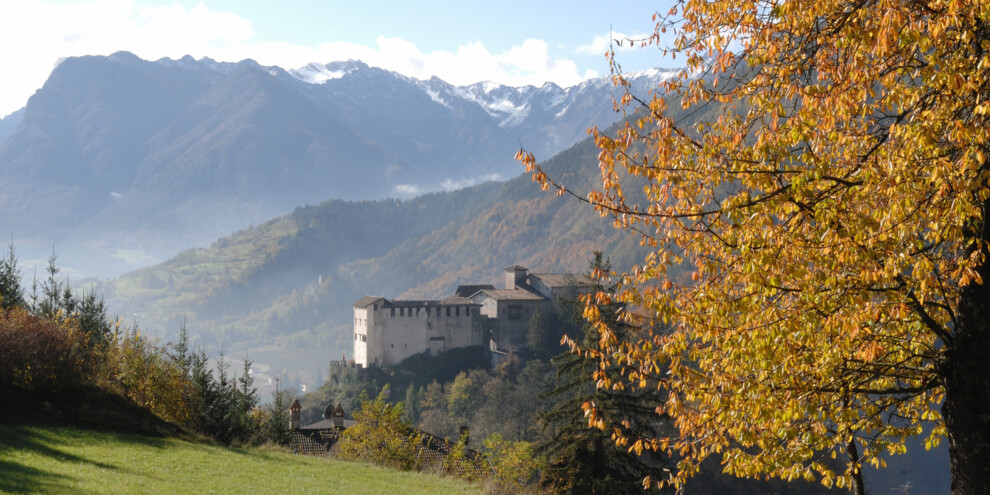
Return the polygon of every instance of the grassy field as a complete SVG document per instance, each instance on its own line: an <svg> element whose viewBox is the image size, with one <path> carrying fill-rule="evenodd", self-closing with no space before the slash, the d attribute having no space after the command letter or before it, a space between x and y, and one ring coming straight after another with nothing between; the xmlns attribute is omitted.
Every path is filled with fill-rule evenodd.
<svg viewBox="0 0 990 495"><path fill-rule="evenodd" d="M283 493L288 494L325 493L366 494L464 494L481 492L482 488L453 478L417 473L392 471L372 466L261 449L226 448L174 439L53 427L0 426L0 493L61 493L84 494L109 493L115 494L136 493Z"/></svg>

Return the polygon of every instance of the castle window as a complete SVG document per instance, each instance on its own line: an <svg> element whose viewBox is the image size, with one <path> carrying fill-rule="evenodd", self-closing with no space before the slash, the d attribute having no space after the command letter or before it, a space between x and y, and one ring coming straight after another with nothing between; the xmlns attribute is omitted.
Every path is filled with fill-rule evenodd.
<svg viewBox="0 0 990 495"><path fill-rule="evenodd" d="M389 312L391 313L390 316L394 317L395 315L395 308L390 308L391 311Z"/></svg>
<svg viewBox="0 0 990 495"><path fill-rule="evenodd" d="M432 327L431 328L431 323L429 322L427 322L427 329L431 329Z"/></svg>
<svg viewBox="0 0 990 495"><path fill-rule="evenodd" d="M367 336L365 335L361 335L361 340L362 342L366 342L367 340Z"/></svg>
<svg viewBox="0 0 990 495"><path fill-rule="evenodd" d="M455 316L460 316L460 307L458 306L459 307L455 307Z"/></svg>
<svg viewBox="0 0 990 495"><path fill-rule="evenodd" d="M450 314L450 307L447 307L446 310L446 316L448 317L452 316Z"/></svg>
<svg viewBox="0 0 990 495"><path fill-rule="evenodd" d="M405 316L405 308L400 308L400 317L403 316Z"/></svg>
<svg viewBox="0 0 990 495"><path fill-rule="evenodd" d="M357 341L359 340L359 334L355 333L354 336L354 340Z"/></svg>
<svg viewBox="0 0 990 495"><path fill-rule="evenodd" d="M466 310L466 316L470 316L470 308L469 306L465 308Z"/></svg>
<svg viewBox="0 0 990 495"><path fill-rule="evenodd" d="M511 305L507 307L508 311L508 315L507 315L509 319L517 319L521 318L522 308L518 305Z"/></svg>

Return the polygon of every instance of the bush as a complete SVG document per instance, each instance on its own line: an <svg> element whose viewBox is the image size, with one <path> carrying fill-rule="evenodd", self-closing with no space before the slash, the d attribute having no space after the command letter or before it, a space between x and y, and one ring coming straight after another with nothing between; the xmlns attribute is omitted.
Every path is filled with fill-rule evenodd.
<svg viewBox="0 0 990 495"><path fill-rule="evenodd" d="M402 470L418 470L423 468L419 451L422 439L403 418L404 414L402 404L392 405L387 402L388 389L386 385L374 400L368 399L367 395L362 395L360 410L354 413L355 425L344 430L339 446L338 457L345 460L366 462Z"/></svg>
<svg viewBox="0 0 990 495"><path fill-rule="evenodd" d="M51 319L34 316L22 307L0 308L0 383L26 389L42 389L55 390L84 382L92 372L93 359L87 348L88 340L79 329L76 320Z"/></svg>
<svg viewBox="0 0 990 495"><path fill-rule="evenodd" d="M152 342L141 334L136 328L118 340L114 339L104 352L103 382L112 387L118 387L124 395L163 419L182 425L190 425L194 412L193 407L195 396L195 391L181 366L169 357L166 349Z"/></svg>
<svg viewBox="0 0 990 495"><path fill-rule="evenodd" d="M535 454L531 443L523 441L506 441L499 433L494 433L484 440L485 456L488 460L498 483L509 489L520 489L525 486L530 485L539 477L542 465Z"/></svg>

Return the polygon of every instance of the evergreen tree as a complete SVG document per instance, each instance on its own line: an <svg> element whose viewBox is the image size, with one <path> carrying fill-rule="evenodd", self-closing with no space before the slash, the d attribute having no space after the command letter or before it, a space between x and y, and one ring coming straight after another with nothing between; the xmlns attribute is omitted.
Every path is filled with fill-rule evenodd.
<svg viewBox="0 0 990 495"><path fill-rule="evenodd" d="M71 315L79 321L80 330L88 336L89 345L91 349L100 349L108 345L113 337L117 324L116 320L109 315L105 302L101 297L97 297L94 289L83 294L82 298L77 298L69 292L68 301L72 304L63 304L64 307L72 309ZM68 285L64 290L69 291Z"/></svg>
<svg viewBox="0 0 990 495"><path fill-rule="evenodd" d="M236 379L239 387L238 405L241 413L246 414L252 410L257 405L259 401L257 390L254 386L254 379L251 375L251 369L253 362L245 356L243 363L243 371L241 376Z"/></svg>
<svg viewBox="0 0 990 495"><path fill-rule="evenodd" d="M240 402L237 392L236 377L232 378L229 372L229 362L222 350L216 361L216 394L213 403L209 409L211 415L210 422L214 438L221 443L229 445L237 439L240 428L238 414L240 410Z"/></svg>
<svg viewBox="0 0 990 495"><path fill-rule="evenodd" d="M535 310L527 323L526 343L531 356L538 359L544 359L553 354L552 350L556 347L553 341L554 339L547 318L539 309Z"/></svg>
<svg viewBox="0 0 990 495"><path fill-rule="evenodd" d="M209 367L209 362L204 349L200 349L190 356L190 377L195 393L194 415L192 425L195 430L210 436L214 436L213 407L217 400L218 392L214 377Z"/></svg>
<svg viewBox="0 0 990 495"><path fill-rule="evenodd" d="M14 249L13 243L11 242L8 249L8 253L6 257L0 260L0 308L7 309L20 306L25 306L24 292L21 285L20 274L20 270L17 263L17 258Z"/></svg>
<svg viewBox="0 0 990 495"><path fill-rule="evenodd" d="M268 414L267 419L263 427L265 436L270 442L280 445L288 445L291 438L291 433L289 429L290 415L287 409L287 405L288 399L286 391L282 390L279 384L280 380L276 380L276 386L272 393L272 402L268 407Z"/></svg>
<svg viewBox="0 0 990 495"><path fill-rule="evenodd" d="M657 477L662 474L662 459L646 453L638 455L626 446L617 446L611 435L616 429L627 436L633 431L640 437L655 437L661 421L654 411L657 398L640 389L636 391L597 389L594 378L599 360L589 358L584 349L595 346L599 336L593 326L586 324L581 329L582 335L574 339L575 347L572 352L561 354L552 361L557 369L557 385L544 396L555 400L556 407L538 415L546 430L546 440L538 446L537 452L546 457L547 465L539 484L555 493L588 494L642 493L642 480L648 476ZM615 333L629 334L638 330L625 325L618 317L619 306L609 306L603 318ZM597 406L601 423L595 427L590 426L581 406L590 402ZM596 251L592 264L592 273L609 273L609 263ZM596 291L611 291L612 286L600 281Z"/></svg>
<svg viewBox="0 0 990 495"><path fill-rule="evenodd" d="M176 342L172 344L169 356L172 361L182 370L185 376L189 376L191 371L192 357L189 347L189 340L190 340L186 326L185 320L183 317Z"/></svg>
<svg viewBox="0 0 990 495"><path fill-rule="evenodd" d="M35 313L44 316L51 318L55 318L59 316L59 310L62 309L64 294L64 290L67 289L65 282L59 280L57 276L60 270L56 263L57 255L53 247L52 255L50 256L46 270L49 277L40 284L41 293L39 300L38 289L38 283L36 277L33 283L32 305Z"/></svg>

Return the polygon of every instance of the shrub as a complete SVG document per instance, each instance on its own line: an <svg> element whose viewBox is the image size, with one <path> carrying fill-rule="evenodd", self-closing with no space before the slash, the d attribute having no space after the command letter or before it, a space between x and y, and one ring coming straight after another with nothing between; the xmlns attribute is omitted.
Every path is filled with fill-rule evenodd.
<svg viewBox="0 0 990 495"><path fill-rule="evenodd" d="M44 389L55 390L85 381L92 371L92 357L88 351L86 336L80 331L75 320L41 318L33 315L21 307L0 309L0 383L27 389Z"/></svg>
<svg viewBox="0 0 990 495"><path fill-rule="evenodd" d="M152 342L141 334L136 328L115 341L104 352L104 375L101 379L110 386L119 387L125 396L144 407L163 419L182 425L188 425L194 413L193 408L195 391L181 366L169 357L167 349Z"/></svg>
<svg viewBox="0 0 990 495"><path fill-rule="evenodd" d="M498 483L507 488L520 489L525 486L530 485L538 478L542 465L535 455L531 443L523 441L506 441L499 433L493 433L484 440L485 456L488 460Z"/></svg>
<svg viewBox="0 0 990 495"><path fill-rule="evenodd" d="M417 470L423 468L420 455L418 455L422 439L403 418L404 414L402 404L392 405L387 402L388 388L386 385L373 401L362 393L360 410L354 413L355 425L344 430L339 446L338 455L341 459L366 462L403 470Z"/></svg>

